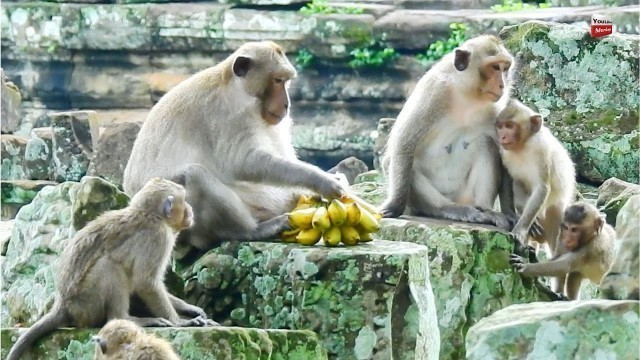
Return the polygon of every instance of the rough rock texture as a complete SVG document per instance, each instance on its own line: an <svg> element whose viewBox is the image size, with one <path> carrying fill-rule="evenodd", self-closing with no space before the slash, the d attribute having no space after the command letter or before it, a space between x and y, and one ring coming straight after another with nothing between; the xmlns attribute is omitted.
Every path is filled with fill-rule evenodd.
<svg viewBox="0 0 640 360"><path fill-rule="evenodd" d="M328 248L320 245L309 247L276 243L225 244L200 258L193 265L177 272L186 282L183 289L185 300L203 307L212 318L223 323L246 327L309 329L318 332L331 358L346 359L390 358L405 359L438 359L440 340L429 276L427 249L419 245L378 240L353 247Z"/></svg>
<svg viewBox="0 0 640 360"><path fill-rule="evenodd" d="M545 303L536 303L513 305L486 317L470 328L467 334L467 348L466 359L473 360L503 359L507 360L526 359L537 360L560 359L638 359L640 301L589 300L591 301L580 301Z"/></svg>
<svg viewBox="0 0 640 360"><path fill-rule="evenodd" d="M2 210L2 220L9 220L14 218L20 208L25 205L30 203L39 191L46 186L51 185L57 185L57 183L50 181L38 180L34 181L30 180L3 180L1 183L2 198L1 196Z"/></svg>
<svg viewBox="0 0 640 360"><path fill-rule="evenodd" d="M577 167L578 174L594 182L601 182L613 176L632 182L639 182L639 153L638 108L640 104L640 96L638 92L639 52L640 35L615 34L599 39L592 38L587 29L575 26L530 21L519 25L506 28L500 33L506 45L516 56L518 63L516 96L526 104L536 107L545 118L547 123L568 148Z"/></svg>
<svg viewBox="0 0 640 360"><path fill-rule="evenodd" d="M141 123L131 122L123 122L106 127L99 137L88 172L89 175L100 176L121 187L122 185L124 170L127 164L134 142L141 127Z"/></svg>
<svg viewBox="0 0 640 360"><path fill-rule="evenodd" d="M2 268L3 279L2 288L3 292L2 303L2 326L13 325L17 323L32 323L46 313L53 301L55 262L66 243L75 232L73 224L85 223L96 216L99 208L105 210L109 207L122 208L129 199L122 193L116 192L114 186L98 178L84 177L80 183L66 182L56 186L45 187L37 194L31 203L21 208L16 217L12 234Z"/></svg>
<svg viewBox="0 0 640 360"><path fill-rule="evenodd" d="M2 133L13 133L18 130L21 123L21 114L20 110L21 102L21 95L19 89L5 77L4 71L0 68L0 72L1 82L0 87L1 91L1 104L0 108L1 112L0 119Z"/></svg>
<svg viewBox="0 0 640 360"><path fill-rule="evenodd" d="M636 195L640 195L640 185L626 182L616 178L610 178L603 183L598 190L597 206L602 207L603 212L607 215L607 222L615 226L617 217L620 210L626 203L631 196Z"/></svg>
<svg viewBox="0 0 640 360"><path fill-rule="evenodd" d="M640 217L640 195L634 195L627 201L618 214L616 231L618 239L616 256L610 270L601 281L600 290L601 297L611 299L631 299L640 300L640 224L638 220Z"/></svg>
<svg viewBox="0 0 640 360"><path fill-rule="evenodd" d="M28 179L49 180L54 179L54 172L52 159L53 147L53 129L50 127L45 127L43 128L35 128L31 130L31 135L26 145L24 160L25 174Z"/></svg>
<svg viewBox="0 0 640 360"><path fill-rule="evenodd" d="M297 359L320 360L327 359L326 352L315 333L305 330L286 330L222 327L211 327L207 328L145 328L146 332L155 334L170 341L177 354L184 360L229 359L257 359L274 360ZM67 329L59 330L45 338L23 356L23 360L50 359L93 359L95 344L91 337L97 334L100 329ZM0 354L4 358L17 338L18 330L14 329L2 329L1 334L2 341Z"/></svg>
<svg viewBox="0 0 640 360"><path fill-rule="evenodd" d="M67 112L57 113L52 116L53 142L52 141L53 150L52 155L54 180L59 182L68 181L79 181L86 173L88 167L92 149L91 147L90 124L91 118L96 116L94 111L75 111L73 112Z"/></svg>
<svg viewBox="0 0 640 360"><path fill-rule="evenodd" d="M25 152L27 143L27 138L15 135L2 134L0 138L1 141L0 146L0 153L2 154L1 177L4 180L17 180L26 178L24 163Z"/></svg>

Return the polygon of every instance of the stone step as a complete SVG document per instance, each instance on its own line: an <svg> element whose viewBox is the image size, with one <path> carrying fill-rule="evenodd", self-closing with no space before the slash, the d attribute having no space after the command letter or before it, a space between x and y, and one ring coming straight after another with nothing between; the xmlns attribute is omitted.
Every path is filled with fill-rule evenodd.
<svg viewBox="0 0 640 360"><path fill-rule="evenodd" d="M153 334L170 341L173 348L182 360L227 359L297 359L320 360L327 359L327 353L316 334L307 330L286 330L228 327L217 327L195 328L145 328L145 332ZM21 360L52 359L93 359L95 344L91 337L97 334L100 329L61 329L42 339L23 356ZM18 328L3 328L0 332L2 340L1 357L5 358L18 337L19 332Z"/></svg>
<svg viewBox="0 0 640 360"><path fill-rule="evenodd" d="M588 359L597 358L620 359L638 359L638 349L640 334L640 301L591 300L564 302L519 304L505 308L481 320L469 329L466 342L467 346L466 359L473 360L496 359L520 359L543 360L554 358L561 359Z"/></svg>

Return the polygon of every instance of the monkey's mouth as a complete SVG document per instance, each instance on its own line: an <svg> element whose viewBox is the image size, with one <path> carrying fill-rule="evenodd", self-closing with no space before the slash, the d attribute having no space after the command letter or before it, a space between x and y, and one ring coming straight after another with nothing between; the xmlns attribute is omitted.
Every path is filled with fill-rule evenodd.
<svg viewBox="0 0 640 360"><path fill-rule="evenodd" d="M489 93L494 99L494 101L498 101L502 96L502 93L499 94L491 91L488 91L488 95Z"/></svg>
<svg viewBox="0 0 640 360"><path fill-rule="evenodd" d="M276 125L285 117L286 113L284 113L281 115L276 114L271 111L268 110L263 113L263 118L269 123L273 125Z"/></svg>

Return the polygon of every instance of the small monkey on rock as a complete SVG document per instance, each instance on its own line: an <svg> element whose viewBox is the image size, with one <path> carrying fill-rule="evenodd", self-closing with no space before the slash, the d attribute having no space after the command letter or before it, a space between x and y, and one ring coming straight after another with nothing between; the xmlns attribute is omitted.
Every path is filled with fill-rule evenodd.
<svg viewBox="0 0 640 360"><path fill-rule="evenodd" d="M505 181L512 181L512 192L508 192L505 200L506 208L502 210L516 219L516 213L520 217L512 231L516 239L523 244L527 244L532 225L537 222L543 230L532 238L538 242L547 244L552 254L556 255L556 244L564 210L574 199L576 192L575 167L568 152L559 141L543 123L542 116L515 99L511 99L504 110L499 115L495 123L503 163L510 175Z"/></svg>
<svg viewBox="0 0 640 360"><path fill-rule="evenodd" d="M94 360L180 360L180 358L173 349L170 343L163 339L150 334L145 333L143 329L133 322L128 320L120 319L116 319L108 322L93 339L96 342L94 356Z"/></svg>
<svg viewBox="0 0 640 360"><path fill-rule="evenodd" d="M195 209L195 225L180 234L180 241L186 241L197 248L207 250L225 240L256 241L276 238L281 232L290 228L287 212L293 209L303 192L313 191L327 198L338 198L345 194L345 186L331 175L314 166L299 160L292 144L288 86L297 73L281 47L270 41L245 43L225 60L186 79L166 93L152 109L138 134L124 173L123 186L127 195L135 194L150 177L159 176L170 179L184 185L187 190L187 199Z"/></svg>
<svg viewBox="0 0 640 360"><path fill-rule="evenodd" d="M397 217L404 214L495 225L505 230L511 230L513 223L505 215L491 210L501 188L504 173L500 159L494 125L495 118L508 101L514 58L496 36L484 35L466 41L432 67L418 82L399 114L391 130L383 160L383 168L388 178L388 196L381 208L384 217Z"/></svg>
<svg viewBox="0 0 640 360"><path fill-rule="evenodd" d="M522 257L512 253L510 262L518 272L526 276L553 276L562 278L561 283L563 287L555 291L565 293L569 299L574 300L578 298L582 280L586 278L595 284L599 284L604 275L609 269L613 260L613 248L616 235L612 226L606 223L605 218L594 205L584 202L578 202L571 205L565 210L561 229L560 240L556 248L557 252L550 261L537 263L525 263ZM566 289L563 288L566 280Z"/></svg>
<svg viewBox="0 0 640 360"><path fill-rule="evenodd" d="M128 319L142 326L201 326L218 324L207 319L203 310L168 293L164 284L164 276L174 245L176 233L193 225L192 207L185 200L185 190L180 184L154 177L131 199L129 206L123 209L105 212L76 233L60 256L56 285L57 292L52 309L21 336L10 351L7 360L17 360L34 341L60 327L74 326L80 328L97 327L112 319ZM153 317L134 317L129 314L130 300L133 296L140 298ZM181 315L189 318L184 320Z"/></svg>

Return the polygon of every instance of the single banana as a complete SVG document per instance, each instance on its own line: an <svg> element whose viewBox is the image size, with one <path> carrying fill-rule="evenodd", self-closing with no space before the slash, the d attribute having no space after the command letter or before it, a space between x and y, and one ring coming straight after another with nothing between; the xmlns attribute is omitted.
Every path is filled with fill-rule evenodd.
<svg viewBox="0 0 640 360"><path fill-rule="evenodd" d="M300 230L300 231L296 237L297 242L302 245L311 246L316 244L320 239L322 235L322 231L318 229L311 228L309 229L304 229Z"/></svg>
<svg viewBox="0 0 640 360"><path fill-rule="evenodd" d="M332 226L341 226L345 222L347 214L346 210L346 206L337 199L331 201L328 207L328 210Z"/></svg>
<svg viewBox="0 0 640 360"><path fill-rule="evenodd" d="M346 219L344 223L346 225L356 225L360 220L361 213L360 208L358 204L354 202L353 202L348 205L347 206L347 214Z"/></svg>
<svg viewBox="0 0 640 360"><path fill-rule="evenodd" d="M289 218L290 225L294 228L299 229L308 229L312 227L312 220L314 215L316 211L316 208L307 208L305 209L297 210L290 213Z"/></svg>
<svg viewBox="0 0 640 360"><path fill-rule="evenodd" d="M370 212L363 208L361 210L361 215L360 219L359 224L366 232L373 233L377 232L380 228L380 225L378 221Z"/></svg>
<svg viewBox="0 0 640 360"><path fill-rule="evenodd" d="M331 222L327 208L323 206L317 208L313 216L312 221L312 228L319 229L323 231L327 229L331 226Z"/></svg>
<svg viewBox="0 0 640 360"><path fill-rule="evenodd" d="M333 247L338 246L341 240L341 232L340 228L336 226L332 226L324 232L323 237L323 239L325 246Z"/></svg>
<svg viewBox="0 0 640 360"><path fill-rule="evenodd" d="M368 232L362 228L363 227L359 224L358 224L353 227L358 231L358 232L360 236L360 242L369 242L373 240L374 240L372 233Z"/></svg>
<svg viewBox="0 0 640 360"><path fill-rule="evenodd" d="M302 230L300 229L292 229L294 230L289 230L281 232L281 240L284 242L289 243L293 243L297 242L296 238L297 234Z"/></svg>
<svg viewBox="0 0 640 360"><path fill-rule="evenodd" d="M316 207L316 204L321 202L321 197L318 195L301 195L298 201L296 206L293 211L300 210L313 207Z"/></svg>
<svg viewBox="0 0 640 360"><path fill-rule="evenodd" d="M358 232L355 228L351 226L346 225L340 227L341 235L341 240L345 245L350 246L356 245L359 242L360 236Z"/></svg>

